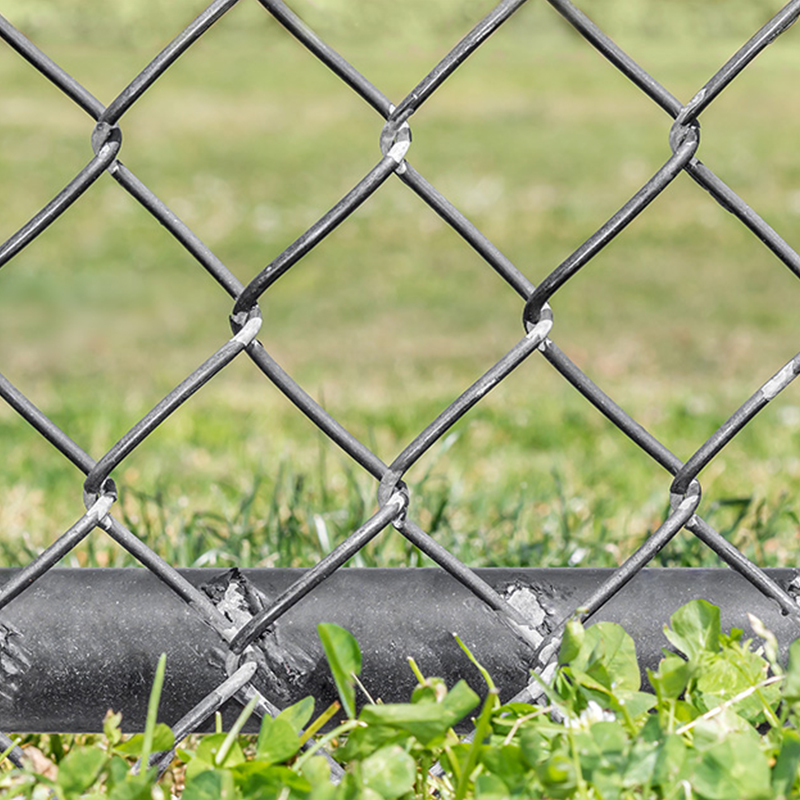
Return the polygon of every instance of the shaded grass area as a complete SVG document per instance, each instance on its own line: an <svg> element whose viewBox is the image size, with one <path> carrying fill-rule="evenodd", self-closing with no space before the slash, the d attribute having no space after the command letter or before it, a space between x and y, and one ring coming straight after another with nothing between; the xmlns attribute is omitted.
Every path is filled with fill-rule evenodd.
<svg viewBox="0 0 800 800"><path fill-rule="evenodd" d="M394 179L262 298L264 346L309 392L388 463L426 424L522 336L522 302L464 243ZM668 157L668 119L543 6L528 5L459 70L414 118L410 161L485 232L532 281L539 281L624 203ZM241 4L170 70L124 117L122 159L247 282L377 162L380 119L252 4ZM684 175L649 210L554 298L554 339L595 381L684 460L797 350L797 279ZM97 459L175 384L227 339L230 298L106 175L68 213L0 273L0 370ZM408 474L414 519L470 565L614 565L659 525L668 507L669 478L534 355ZM310 565L367 518L375 506L376 484L321 437L242 357L177 413L118 469L121 517L152 547L176 565ZM795 135L798 125L796 35L791 31L768 50L704 115L700 157L791 241L800 211ZM793 385L703 473L703 514L749 556L766 565L794 565L800 473L800 399ZM3 113L0 206L4 237L21 225L89 159L91 122L5 47L0 52ZM735 15L715 8L631 14L631 3L586 4L592 16L684 102L778 5L737 3ZM308 20L397 103L485 8L477 3L403 8L404 23L385 31L378 2L353 26L349 6L298 4ZM7 408L1 408L0 561L22 564L82 514L81 476ZM98 16L36 16L37 3L16 10L46 51L107 103L192 12L188 3L144 20L146 4L119 7L136 25L96 29ZM366 565L418 564L425 561L389 528L356 559ZM684 533L658 557L661 564L714 565L716 559ZM67 563L129 564L98 530Z"/></svg>

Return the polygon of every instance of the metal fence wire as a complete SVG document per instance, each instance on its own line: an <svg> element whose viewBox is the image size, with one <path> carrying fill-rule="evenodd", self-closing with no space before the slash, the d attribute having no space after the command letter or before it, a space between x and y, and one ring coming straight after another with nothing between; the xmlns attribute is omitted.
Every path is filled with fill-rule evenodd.
<svg viewBox="0 0 800 800"><path fill-rule="evenodd" d="M800 623L799 607L788 587L749 560L696 512L702 495L697 475L800 371L800 353L782 366L684 463L601 390L556 345L557 322L550 305L555 295L684 172L746 227L799 279L800 255L698 157L701 115L774 39L784 34L800 15L800 0L792 0L750 38L685 105L634 61L569 0L549 0L550 6L668 116L669 157L633 197L536 286L409 162L412 117L475 50L515 14L525 0L503 0L470 31L397 106L309 27L281 0L258 0L259 4L308 50L376 111L381 120L379 161L348 193L245 286L175 214L118 159L122 146L121 122L131 108L186 50L237 4L237 0L216 0L168 44L107 107L1 16L0 35L7 44L93 119L91 139L94 155L67 186L0 247L0 267L30 244L106 172L167 229L232 298L232 337L146 414L107 452L93 458L4 377L0 375L0 396L87 477L82 485L86 513L30 563L13 573L0 591L0 610L30 588L96 528L102 529L175 593L224 642L228 679L173 726L177 739L194 729L231 697L243 700L259 695L258 714L274 714L281 697L253 684L258 646L282 615L315 590L389 524L492 610L530 651L530 662L542 674L551 670L565 616L544 628L434 539L414 521L414 503L403 476L460 419L530 356L544 358L560 375L670 475L670 512L657 530L595 589L573 604L582 619L588 619L621 590L682 528L691 532L770 600L795 624ZM258 301L276 282L333 231L390 179L400 180L453 228L520 296L524 331L519 341L410 442L390 464L345 429L277 364L257 338L262 320ZM118 490L111 475L183 403L243 354L328 437L378 482L376 512L344 541L272 599L238 618L160 557L114 516ZM0 618L0 648L10 660L17 632ZM0 699L13 693L8 669ZM530 699L532 688L517 696Z"/></svg>

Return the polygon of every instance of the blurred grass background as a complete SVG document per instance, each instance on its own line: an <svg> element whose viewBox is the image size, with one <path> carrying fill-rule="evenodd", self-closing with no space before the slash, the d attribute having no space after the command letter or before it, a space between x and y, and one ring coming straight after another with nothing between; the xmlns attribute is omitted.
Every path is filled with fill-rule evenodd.
<svg viewBox="0 0 800 800"><path fill-rule="evenodd" d="M393 180L262 298L262 342L285 369L387 463L443 408L522 337L522 304L514 292L399 181ZM414 115L410 161L537 283L623 204L668 157L669 118L588 46L546 4L529 2ZM242 0L122 118L122 160L247 282L376 164L381 119L280 28L256 3ZM797 281L745 228L682 174L640 219L555 296L553 339L591 378L684 460L762 383L796 353L800 339ZM104 175L82 199L0 273L0 371L97 459L144 414L228 337L229 296L109 177ZM537 357L532 357L408 473L414 518L470 565L615 565L663 520L670 479ZM372 513L376 486L320 435L242 356L152 435L114 474L122 490L118 512L148 544L178 565L309 566ZM699 157L795 245L800 206L798 33L791 31L776 41L703 115ZM800 470L800 394L793 384L703 472L703 514L750 557L769 565L796 564ZM203 6L195 2L5 0L1 12L106 104ZM10 237L90 159L91 120L5 45L0 48L0 238ZM765 0L585 0L579 5L684 103L781 4ZM294 0L291 7L397 104L490 6L487 2ZM82 514L81 475L9 409L0 405L0 562L23 564ZM388 530L355 560L361 565L421 564L426 561ZM97 531L66 563L127 565L131 561ZM658 564L715 565L716 559L683 533L659 556Z"/></svg>

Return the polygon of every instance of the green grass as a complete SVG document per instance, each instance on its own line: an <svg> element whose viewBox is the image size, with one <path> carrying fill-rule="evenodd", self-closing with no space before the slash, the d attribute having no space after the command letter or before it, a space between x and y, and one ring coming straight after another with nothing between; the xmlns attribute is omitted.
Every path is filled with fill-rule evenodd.
<svg viewBox="0 0 800 800"><path fill-rule="evenodd" d="M275 358L344 424L388 462L440 411L522 337L521 301L468 247L398 181L392 181L262 298L262 341ZM561 23L550 7L531 3L470 59L414 117L410 162L479 226L533 281L539 281L617 209L669 157L667 117ZM248 280L333 204L377 162L380 119L251 3L240 5L182 58L123 118L122 160L203 238L244 282ZM554 341L605 390L684 460L798 348L797 280L684 175L650 209L554 298ZM136 203L105 175L65 216L0 272L0 370L96 458L228 337L231 300ZM557 565L576 552L582 565L616 565L667 513L669 478L535 356L531 358L409 472L413 516L471 565ZM376 484L327 443L242 356L158 430L114 473L122 492L118 514L155 549L178 565L308 566L374 511ZM704 115L700 157L791 241L800 211L796 142L800 105L793 101L800 55L792 31L770 48ZM703 515L760 564L793 564L798 522L800 400L793 385L703 473ZM11 51L0 47L2 236L10 235L89 160L90 121ZM154 17L143 4L119 3L109 27L91 2L70 11L31 1L4 12L104 102L109 102L193 12L191 3L176 4ZM704 10L683 3L669 16L653 3L590 3L585 8L675 95L685 101L778 5L741 3L723 18L716 2ZM297 9L397 103L488 4L404 5L394 25L385 24L388 5L372 4L354 23L350 6L306 2ZM22 564L82 514L81 475L13 413L0 406L0 548L2 564ZM424 562L389 528L358 559L359 563L393 565ZM98 531L66 563L130 563ZM716 564L715 558L682 534L657 563Z"/></svg>

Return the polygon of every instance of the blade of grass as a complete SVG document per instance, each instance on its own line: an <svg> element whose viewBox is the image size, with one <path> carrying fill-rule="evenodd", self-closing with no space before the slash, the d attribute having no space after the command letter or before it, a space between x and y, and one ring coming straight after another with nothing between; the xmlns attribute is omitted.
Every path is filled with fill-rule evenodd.
<svg viewBox="0 0 800 800"><path fill-rule="evenodd" d="M158 662L148 704L148 709L140 759L140 763L144 766L146 772L149 768L149 761L152 750L153 741L161 695L163 688L166 664L166 654L162 652Z"/></svg>
<svg viewBox="0 0 800 800"><path fill-rule="evenodd" d="M11 743L7 748L7 749L0 754L0 766L10 757L12 753L17 747L17 743L10 739Z"/></svg>
<svg viewBox="0 0 800 800"><path fill-rule="evenodd" d="M409 656L408 655L407 659L411 669L417 679L418 683L422 685L426 680L413 657Z"/></svg>
<svg viewBox="0 0 800 800"><path fill-rule="evenodd" d="M294 771L299 773L303 765L324 746L338 737L342 734L350 731L357 727L365 727L366 723L361 722L358 720L350 719L338 726L328 733L316 741L306 750L300 755L292 767Z"/></svg>
<svg viewBox="0 0 800 800"><path fill-rule="evenodd" d="M214 760L215 766L221 766L224 762L230 750L239 734L249 718L252 714L255 707L259 700L258 695L255 695L242 710L238 717L222 744Z"/></svg>
<svg viewBox="0 0 800 800"><path fill-rule="evenodd" d="M339 701L334 701L326 710L321 713L319 717L311 723L300 738L300 742L301 746L311 739L340 709L341 705Z"/></svg>
<svg viewBox="0 0 800 800"><path fill-rule="evenodd" d="M461 770L456 789L455 800L464 800L469 786L469 780L477 764L483 742L490 732L492 715L499 702L498 691L495 687L491 687L485 701L475 729L475 734L466 758Z"/></svg>
<svg viewBox="0 0 800 800"><path fill-rule="evenodd" d="M490 691L496 691L495 685L487 670L481 665L460 638L458 634L454 632L453 636L460 647L464 652L472 663L474 664L481 674L487 685Z"/></svg>

